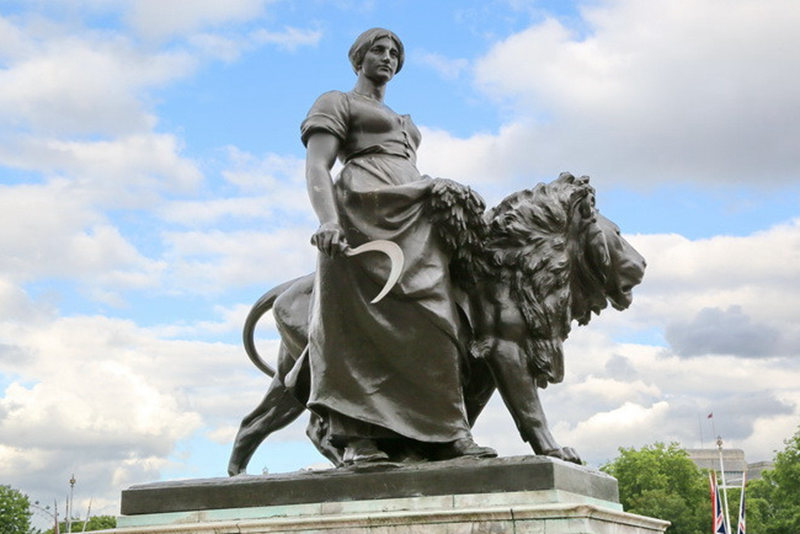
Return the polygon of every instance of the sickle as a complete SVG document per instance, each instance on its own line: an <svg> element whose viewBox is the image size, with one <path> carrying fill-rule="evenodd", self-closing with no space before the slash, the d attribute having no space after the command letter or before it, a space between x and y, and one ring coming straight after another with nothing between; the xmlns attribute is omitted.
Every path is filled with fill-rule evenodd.
<svg viewBox="0 0 800 534"><path fill-rule="evenodd" d="M402 250L396 243L386 240L375 240L363 244L355 248L349 248L345 249L344 254L349 257L355 256L366 252L373 251L381 252L389 257L391 266L388 278L380 293L370 302L374 304L378 302L392 289L399 279L402 273L404 265L404 254Z"/></svg>

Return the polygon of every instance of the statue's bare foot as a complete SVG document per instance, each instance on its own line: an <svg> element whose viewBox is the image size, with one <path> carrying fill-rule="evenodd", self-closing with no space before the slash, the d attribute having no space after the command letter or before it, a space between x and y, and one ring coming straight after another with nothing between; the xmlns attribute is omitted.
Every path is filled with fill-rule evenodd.
<svg viewBox="0 0 800 534"><path fill-rule="evenodd" d="M558 447L560 448L551 449L543 452L540 454L561 459L562 460L578 464L582 464L582 461L579 456L577 452L574 448L570 447Z"/></svg>

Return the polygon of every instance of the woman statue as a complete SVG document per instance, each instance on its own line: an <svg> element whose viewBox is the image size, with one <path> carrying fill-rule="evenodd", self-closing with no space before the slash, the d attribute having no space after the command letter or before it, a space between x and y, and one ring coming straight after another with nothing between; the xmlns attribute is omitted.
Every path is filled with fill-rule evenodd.
<svg viewBox="0 0 800 534"><path fill-rule="evenodd" d="M403 66L404 46L393 32L375 27L359 36L348 53L358 79L351 92L331 91L320 96L301 125L301 139L307 148L306 175L310 201L321 223L311 242L320 250L311 309L307 361L310 371L309 408L323 419L330 444L343 450L344 464L386 460L398 444L414 443L438 457L497 455L492 449L478 446L472 439L463 400L461 376L465 347L460 335L460 319L448 268L449 257L423 207L433 182L416 169L416 150L422 137L408 115L398 115L383 103L387 84ZM391 240L403 249L406 261L401 280L384 299L374 305L369 302L389 275L389 261L380 253L346 257L343 251L375 239ZM345 166L333 181L331 171L337 156Z"/></svg>

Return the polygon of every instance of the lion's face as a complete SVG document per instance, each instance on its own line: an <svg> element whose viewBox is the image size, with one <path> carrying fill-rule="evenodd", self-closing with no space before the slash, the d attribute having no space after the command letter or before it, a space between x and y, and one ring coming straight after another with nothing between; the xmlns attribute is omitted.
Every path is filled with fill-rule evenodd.
<svg viewBox="0 0 800 534"><path fill-rule="evenodd" d="M623 238L617 225L599 213L596 213L596 223L602 234L605 242L605 247L608 253L608 261L604 276L605 280L604 287L606 296L616 310L623 310L629 307L632 301L632 289L642 281L646 265L644 258L634 249L632 245Z"/></svg>

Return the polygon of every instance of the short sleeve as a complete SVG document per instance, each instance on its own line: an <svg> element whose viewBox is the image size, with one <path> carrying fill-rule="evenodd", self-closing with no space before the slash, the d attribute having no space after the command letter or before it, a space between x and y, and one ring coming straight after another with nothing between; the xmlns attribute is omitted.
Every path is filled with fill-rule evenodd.
<svg viewBox="0 0 800 534"><path fill-rule="evenodd" d="M312 133L319 131L330 133L344 141L347 135L349 116L349 107L345 93L338 91L330 91L320 96L310 109L306 118L301 125L301 139L305 147Z"/></svg>

